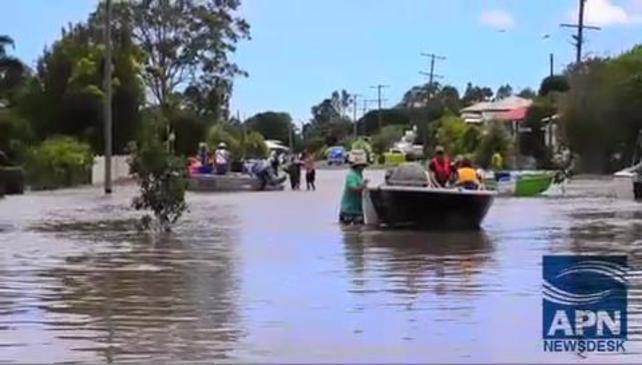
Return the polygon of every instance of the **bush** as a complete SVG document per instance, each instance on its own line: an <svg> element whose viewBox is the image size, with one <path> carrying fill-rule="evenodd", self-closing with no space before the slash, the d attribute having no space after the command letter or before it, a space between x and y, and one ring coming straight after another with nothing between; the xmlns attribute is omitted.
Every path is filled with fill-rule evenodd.
<svg viewBox="0 0 642 365"><path fill-rule="evenodd" d="M210 128L207 139L207 143L211 150L216 149L217 145L222 142L226 144L228 149L230 152L233 160L239 160L243 158L243 152L242 147L240 141L236 138L221 125L219 124Z"/></svg>
<svg viewBox="0 0 642 365"><path fill-rule="evenodd" d="M263 137L259 132L249 131L244 137L242 142L243 158L263 158L267 157L268 153L268 149Z"/></svg>
<svg viewBox="0 0 642 365"><path fill-rule="evenodd" d="M185 160L169 153L158 135L152 135L143 142L140 148L134 148L129 162L131 174L138 178L140 189L140 195L135 197L132 202L132 206L137 210L151 210L156 218L156 227L163 231L170 231L172 226L182 215L187 208L185 200L185 192L187 183L185 177L186 170ZM141 219L141 225L143 229L151 229L153 221L149 215L144 215Z"/></svg>
<svg viewBox="0 0 642 365"><path fill-rule="evenodd" d="M478 164L485 168L487 168L490 164L492 156L495 152L499 152L506 162L512 154L512 141L510 135L504 126L498 122L492 122L486 131L482 133L481 141L475 154L475 158Z"/></svg>
<svg viewBox="0 0 642 365"><path fill-rule="evenodd" d="M390 125L382 128L381 132L372 137L372 145L374 152L380 155L387 151L395 142L400 140L403 135L403 126Z"/></svg>
<svg viewBox="0 0 642 365"><path fill-rule="evenodd" d="M207 128L204 122L198 119L196 115L188 113L181 113L170 120L176 137L174 147L177 154L187 156L196 154L198 150L198 146L200 142L204 142L207 136Z"/></svg>
<svg viewBox="0 0 642 365"><path fill-rule="evenodd" d="M73 186L81 184L89 183L93 159L90 146L71 137L55 137L45 141L38 146L31 148L27 151L26 162L25 166L28 185L36 190L51 189Z"/></svg>

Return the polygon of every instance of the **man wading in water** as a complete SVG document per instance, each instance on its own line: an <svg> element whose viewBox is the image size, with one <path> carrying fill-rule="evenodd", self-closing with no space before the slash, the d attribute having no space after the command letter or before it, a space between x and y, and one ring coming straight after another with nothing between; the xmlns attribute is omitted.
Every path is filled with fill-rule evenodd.
<svg viewBox="0 0 642 365"><path fill-rule="evenodd" d="M339 218L341 224L364 224L362 201L362 192L367 186L368 180L363 178L362 172L367 165L367 157L365 151L361 150L351 150L349 160L350 164L350 168L346 177L344 190L341 202L341 208Z"/></svg>

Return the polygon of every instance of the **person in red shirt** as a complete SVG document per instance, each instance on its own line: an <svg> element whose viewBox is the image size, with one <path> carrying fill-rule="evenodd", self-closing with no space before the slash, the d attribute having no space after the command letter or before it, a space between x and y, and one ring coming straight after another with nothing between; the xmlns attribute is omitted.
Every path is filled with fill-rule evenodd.
<svg viewBox="0 0 642 365"><path fill-rule="evenodd" d="M428 168L432 182L438 184L439 187L445 187L451 182L453 175L454 168L449 158L446 154L444 148L438 145L435 149L435 156L430 162Z"/></svg>

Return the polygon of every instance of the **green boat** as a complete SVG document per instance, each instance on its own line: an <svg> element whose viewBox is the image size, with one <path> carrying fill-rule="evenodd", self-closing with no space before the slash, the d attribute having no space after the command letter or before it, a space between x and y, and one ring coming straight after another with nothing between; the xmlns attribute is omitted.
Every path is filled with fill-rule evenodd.
<svg viewBox="0 0 642 365"><path fill-rule="evenodd" d="M507 172L494 174L486 180L486 185L488 189L497 190L498 195L504 196L527 197L532 197L537 196L549 189L553 181L554 175L552 172L545 171L543 172Z"/></svg>

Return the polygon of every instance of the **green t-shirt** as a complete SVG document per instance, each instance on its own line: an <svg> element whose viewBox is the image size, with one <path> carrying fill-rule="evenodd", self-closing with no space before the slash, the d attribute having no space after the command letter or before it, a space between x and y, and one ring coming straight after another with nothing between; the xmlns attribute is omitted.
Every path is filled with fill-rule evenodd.
<svg viewBox="0 0 642 365"><path fill-rule="evenodd" d="M352 190L361 186L362 186L363 182L362 174L353 169L350 169L346 177L344 190L341 202L341 212L347 214L354 214L356 215L363 214L361 192Z"/></svg>

